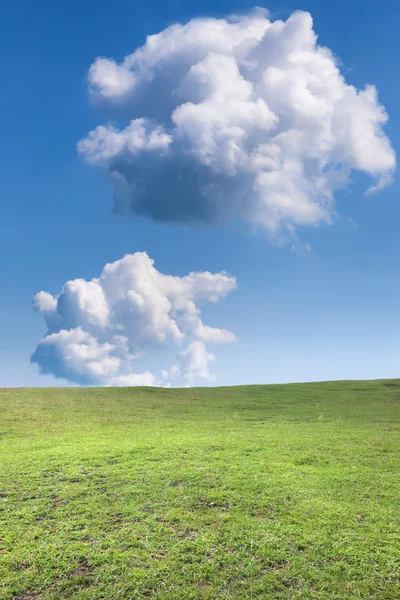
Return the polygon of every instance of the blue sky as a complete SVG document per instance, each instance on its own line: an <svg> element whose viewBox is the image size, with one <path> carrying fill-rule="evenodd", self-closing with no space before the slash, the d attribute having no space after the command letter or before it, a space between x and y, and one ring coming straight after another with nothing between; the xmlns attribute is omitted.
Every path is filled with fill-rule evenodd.
<svg viewBox="0 0 400 600"><path fill-rule="evenodd" d="M399 288L399 182L395 172L394 183L375 195L365 195L366 177L356 173L349 188L335 193L338 216L331 225L297 227L297 245L272 243L268 235L237 222L205 226L155 222L145 217L112 215L112 188L106 177L80 160L75 146L88 132L107 120L107 112L89 101L85 75L98 55L120 60L144 43L146 35L159 32L172 23L185 22L197 16L221 17L250 10L254 3L244 2L141 2L83 2L53 3L45 0L37 5L26 1L10 3L3 9L0 40L3 62L3 89L0 98L2 140L0 189L1 200L0 247L1 255L0 386L33 386L66 384L40 372L28 360L46 331L42 317L32 311L32 296L41 289L57 295L69 279L97 277L106 263L118 260L125 254L146 251L160 272L182 276L191 271L225 271L237 277L238 287L220 303L204 305L202 316L208 325L233 331L239 339L233 344L219 347L214 368L217 385L399 376L400 361ZM360 88L369 82L375 85L390 119L385 131L396 151L400 136L398 63L398 3L387 0L378 7L372 0L330 3L306 0L294 5L276 1L261 5L271 10L271 18L287 19L295 8L311 12L320 44L328 47L341 59L341 70L348 83Z"/></svg>

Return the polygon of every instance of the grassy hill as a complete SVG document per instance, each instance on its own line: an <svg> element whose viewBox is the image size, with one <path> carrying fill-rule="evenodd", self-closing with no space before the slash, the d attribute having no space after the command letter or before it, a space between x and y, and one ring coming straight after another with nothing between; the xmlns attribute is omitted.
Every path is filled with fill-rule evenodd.
<svg viewBox="0 0 400 600"><path fill-rule="evenodd" d="M400 380L170 390L151 388L23 389L0 390L0 599L76 599L240 599L343 598L400 599L400 524Z"/></svg>

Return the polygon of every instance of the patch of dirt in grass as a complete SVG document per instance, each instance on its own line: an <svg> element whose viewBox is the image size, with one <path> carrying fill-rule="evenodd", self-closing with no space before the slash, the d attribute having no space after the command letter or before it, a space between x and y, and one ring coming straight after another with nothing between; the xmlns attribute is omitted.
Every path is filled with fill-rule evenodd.
<svg viewBox="0 0 400 600"><path fill-rule="evenodd" d="M194 509L196 510L200 508L219 510L224 511L229 510L232 506L231 504L225 501L217 501L219 500L211 501L206 498L199 498L195 504Z"/></svg>
<svg viewBox="0 0 400 600"><path fill-rule="evenodd" d="M52 593L60 594L60 597L64 597L64 594L70 596L71 584L74 586L74 579L78 579L80 588L83 584L88 587L92 584L92 580L93 568L86 558L82 557L78 562L78 565L71 571L62 576L57 576L49 587L38 592L28 590L21 595L17 596L14 600L38 600L47 594Z"/></svg>
<svg viewBox="0 0 400 600"><path fill-rule="evenodd" d="M260 519L275 520L276 520L276 508L273 506L265 506L261 507L257 507L252 510L254 510L253 515Z"/></svg>
<svg viewBox="0 0 400 600"><path fill-rule="evenodd" d="M279 571L283 570L287 568L287 563L283 562L276 561L273 561L269 562L267 567L265 567L261 570L259 574L260 576L264 576L271 572L272 571Z"/></svg>
<svg viewBox="0 0 400 600"><path fill-rule="evenodd" d="M228 510L230 509L232 505L230 503L224 502L220 502L216 501L218 502L210 502L206 505L210 508L222 510Z"/></svg>
<svg viewBox="0 0 400 600"><path fill-rule="evenodd" d="M302 579L294 577L290 577L288 578L283 580L283 584L286 588L296 590L301 590L304 586L305 582Z"/></svg>
<svg viewBox="0 0 400 600"><path fill-rule="evenodd" d="M126 516L122 513L116 513L110 517L108 521L109 525L119 525L124 522L126 521Z"/></svg>
<svg viewBox="0 0 400 600"><path fill-rule="evenodd" d="M188 530L179 535L179 536L181 539L194 540L198 538L198 532Z"/></svg>
<svg viewBox="0 0 400 600"><path fill-rule="evenodd" d="M70 572L68 576L69 578L76 577L84 575L87 576L91 576L92 572L93 572L93 568L87 560L86 558L82 558L79 562L79 565L71 572Z"/></svg>
<svg viewBox="0 0 400 600"><path fill-rule="evenodd" d="M183 481L181 480L173 480L175 481L171 481L168 485L171 487L177 487L183 483Z"/></svg>
<svg viewBox="0 0 400 600"><path fill-rule="evenodd" d="M212 588L212 584L210 582L206 581L198 581L196 584L200 594L203 596L205 594Z"/></svg>

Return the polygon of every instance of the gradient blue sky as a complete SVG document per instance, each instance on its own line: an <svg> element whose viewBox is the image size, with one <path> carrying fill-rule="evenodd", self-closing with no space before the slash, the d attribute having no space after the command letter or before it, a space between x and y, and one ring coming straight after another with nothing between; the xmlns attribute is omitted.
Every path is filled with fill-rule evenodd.
<svg viewBox="0 0 400 600"><path fill-rule="evenodd" d="M352 188L336 195L340 218L331 226L298 229L300 241L313 247L311 252L272 245L263 233L251 233L238 226L203 228L158 224L142 218L122 218L111 215L111 187L99 172L80 162L75 144L104 119L89 103L84 78L90 64L99 55L121 59L144 42L145 35L158 32L173 22L183 22L195 16L221 16L250 9L255 3L244 1L155 1L83 2L21 1L7 3L2 9L0 42L3 61L3 82L0 105L2 139L0 188L1 200L0 245L1 266L0 323L0 386L27 386L58 385L51 376L40 376L36 366L29 363L30 355L45 332L43 320L32 311L32 296L41 289L57 293L67 279L98 277L103 265L133 251L146 250L160 271L181 275L193 270L225 270L237 276L239 288L218 305L204 308L207 324L230 329L240 338L236 344L219 349L215 371L218 385L336 379L365 379L400 376L399 272L400 241L398 232L400 217L398 178L378 195L366 196L363 176L355 176ZM398 57L400 4L390 0L378 4L373 0L324 2L308 0L293 4L274 0L263 5L275 16L285 19L295 8L311 11L320 43L331 48L340 59L347 81L359 87L373 82L390 117L386 131L396 151L400 140Z"/></svg>

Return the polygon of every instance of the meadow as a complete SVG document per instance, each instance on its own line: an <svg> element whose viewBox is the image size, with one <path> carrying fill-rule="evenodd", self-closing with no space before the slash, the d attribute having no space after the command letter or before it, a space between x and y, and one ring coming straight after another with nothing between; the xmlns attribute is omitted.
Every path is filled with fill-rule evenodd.
<svg viewBox="0 0 400 600"><path fill-rule="evenodd" d="M216 388L165 389L137 388L3 389L0 393L0 598L6 600L67 599L246 599L400 599L400 380L388 380Z"/></svg>

